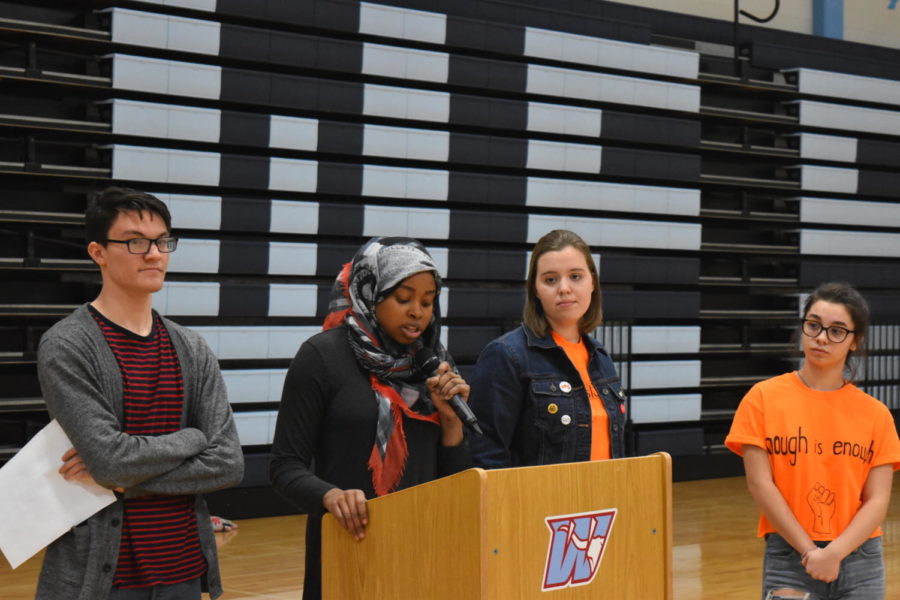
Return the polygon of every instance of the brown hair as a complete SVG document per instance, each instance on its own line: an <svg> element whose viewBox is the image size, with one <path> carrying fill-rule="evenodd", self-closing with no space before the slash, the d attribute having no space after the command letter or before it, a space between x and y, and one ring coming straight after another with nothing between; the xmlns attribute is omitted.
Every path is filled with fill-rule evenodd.
<svg viewBox="0 0 900 600"><path fill-rule="evenodd" d="M869 307L865 299L856 289L846 282L827 282L819 285L807 298L803 307L803 319L806 319L814 303L822 301L841 305L845 307L853 321L854 328L853 332L856 350L849 351L844 365L848 370L850 382L854 379L860 364L864 359L866 354L864 344L870 321ZM851 359L855 359L851 365Z"/></svg>
<svg viewBox="0 0 900 600"><path fill-rule="evenodd" d="M537 263L540 257L547 252L563 250L568 247L572 247L581 252L584 257L594 285L589 308L579 321L579 331L582 335L596 328L602 321L601 293L598 273L590 249L583 239L572 231L558 229L549 232L539 239L534 248L530 259L526 287L526 297L523 312L523 323L541 338L549 333L550 325L544 313L541 303L536 294Z"/></svg>

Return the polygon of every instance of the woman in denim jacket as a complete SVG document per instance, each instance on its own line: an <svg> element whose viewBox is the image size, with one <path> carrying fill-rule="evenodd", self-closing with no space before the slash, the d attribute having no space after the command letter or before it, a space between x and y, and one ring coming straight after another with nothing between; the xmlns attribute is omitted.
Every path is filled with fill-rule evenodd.
<svg viewBox="0 0 900 600"><path fill-rule="evenodd" d="M471 383L470 404L484 432L483 436L469 438L475 464L488 469L623 457L625 453L625 397L610 356L598 341L588 335L602 320L601 297L597 271L588 246L577 234L566 230L553 230L538 240L531 257L527 281L527 292L522 326L490 342L479 357Z"/></svg>

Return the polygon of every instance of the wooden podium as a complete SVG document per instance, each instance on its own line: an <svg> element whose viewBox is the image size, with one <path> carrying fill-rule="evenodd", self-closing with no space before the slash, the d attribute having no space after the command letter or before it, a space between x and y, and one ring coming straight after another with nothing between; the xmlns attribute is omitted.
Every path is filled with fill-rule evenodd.
<svg viewBox="0 0 900 600"><path fill-rule="evenodd" d="M507 600L533 598L554 599L585 598L672 599L671 459L668 454L660 453L645 457L494 470L473 469L368 501L369 521L365 540L357 542L329 514L324 517L322 538L323 600L452 600ZM597 564L588 582L583 570ZM564 581L567 570L574 572L568 582ZM586 552L597 558L585 561ZM579 563L581 570L566 568Z"/></svg>

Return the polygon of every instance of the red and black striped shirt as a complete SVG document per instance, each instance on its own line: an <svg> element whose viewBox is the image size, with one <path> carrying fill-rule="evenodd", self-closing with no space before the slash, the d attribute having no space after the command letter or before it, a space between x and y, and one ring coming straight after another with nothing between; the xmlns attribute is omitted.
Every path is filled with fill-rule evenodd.
<svg viewBox="0 0 900 600"><path fill-rule="evenodd" d="M206 572L207 566L201 550L193 496L145 496L125 500L120 552L113 584L120 588L137 588L178 583L194 579ZM118 362L123 381L124 432L131 435L152 436L175 432L180 429L184 395L183 380L176 352L166 329L156 312L151 333L145 338L112 323L91 306L91 311Z"/></svg>

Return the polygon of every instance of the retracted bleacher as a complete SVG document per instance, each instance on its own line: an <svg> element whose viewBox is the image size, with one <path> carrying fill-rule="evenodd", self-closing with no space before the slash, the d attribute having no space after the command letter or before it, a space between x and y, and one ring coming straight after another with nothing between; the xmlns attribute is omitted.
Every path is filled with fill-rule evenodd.
<svg viewBox="0 0 900 600"><path fill-rule="evenodd" d="M219 357L249 464L243 486L217 497L229 517L287 511L267 490L266 462L285 371L301 342L320 329L333 278L362 242L374 235L412 235L428 245L445 277L443 339L467 375L485 343L518 324L530 248L550 228L572 228L590 244L600 269L607 323L596 332L612 352L629 395L632 447L640 454L662 450L673 453L676 478L736 473L740 465L720 444L740 397L755 380L792 368L787 358L801 293L824 279L850 279L873 297L877 340L865 383L899 409L896 336L900 235L896 165L899 74L834 41L742 26L739 63L734 63L730 24L599 1L588 4L457 0L238 2L230 0L97 1L76 5L6 0L0 28L9 44L0 61L6 91L0 101L1 248L0 332L0 449L9 457L47 419L34 374L36 342L53 322L97 293L100 278L83 251L81 216L87 193L114 182L150 191L169 203L180 242L165 287L154 299L156 309L205 335ZM821 62L824 51L842 59Z"/></svg>

